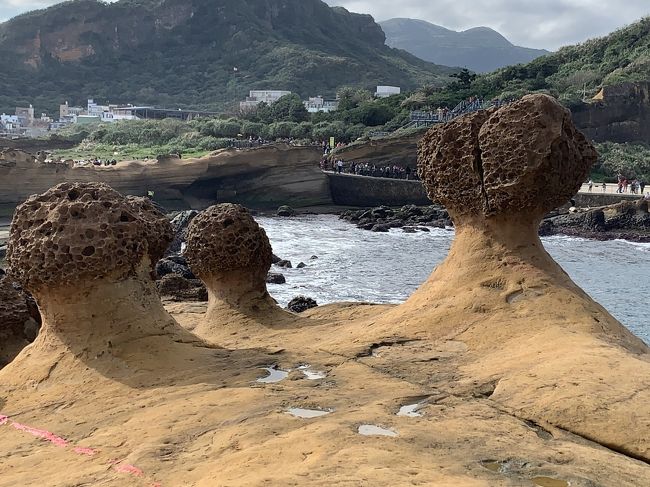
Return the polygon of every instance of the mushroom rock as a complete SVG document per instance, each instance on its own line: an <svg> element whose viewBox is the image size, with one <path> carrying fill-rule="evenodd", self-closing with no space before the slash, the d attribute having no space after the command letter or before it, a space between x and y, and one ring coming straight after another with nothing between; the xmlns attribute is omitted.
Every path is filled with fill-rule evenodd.
<svg viewBox="0 0 650 487"><path fill-rule="evenodd" d="M149 201L141 198L126 198L106 185L98 183L62 183L39 195L33 196L17 208L11 226L7 255L12 277L34 296L43 318L41 331L35 341L11 365L42 359L46 362L56 356L70 355L98 368L114 368L113 358L120 357L120 363L126 365L134 357L124 351L140 340L144 343L152 337L168 337L166 344L179 342L202 343L198 338L183 329L163 308L151 277L153 265L163 254L173 235L170 224ZM153 353L146 360L165 362ZM20 373L20 364L13 369Z"/></svg>
<svg viewBox="0 0 650 487"><path fill-rule="evenodd" d="M444 204L455 222L456 236L446 260L437 267L427 281L403 304L366 322L355 323L355 337L375 343L412 339L455 345L439 375L453 380L428 385L463 395L484 395L476 386L490 384L489 399L519 417L539 423L553 425L647 462L650 458L650 357L649 348L579 288L545 250L536 232L541 219L548 211L566 202L577 191L597 157L595 149L574 126L568 110L547 95L530 95L501 109L473 113L430 129L419 145L419 173L432 200ZM413 367L409 372L413 379L431 377L428 366ZM339 350L346 345L336 336L329 345ZM357 343L346 335L347 343Z"/></svg>
<svg viewBox="0 0 650 487"><path fill-rule="evenodd" d="M244 329L245 325L260 324L269 327L282 327L294 322L296 316L281 309L267 291L266 278L272 262L272 249L265 232L242 205L225 203L212 206L195 217L188 228L185 255L192 272L204 282L208 290L208 307L204 319L193 330L197 335L212 339ZM237 329L231 330L231 325Z"/></svg>

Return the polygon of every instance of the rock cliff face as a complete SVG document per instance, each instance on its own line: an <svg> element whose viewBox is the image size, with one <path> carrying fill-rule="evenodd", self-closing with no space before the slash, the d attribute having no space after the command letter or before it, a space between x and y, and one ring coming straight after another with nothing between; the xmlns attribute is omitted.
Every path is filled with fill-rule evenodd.
<svg viewBox="0 0 650 487"><path fill-rule="evenodd" d="M187 159L169 158L158 161L131 161L108 167L81 167L71 168L64 164L45 164L37 162L28 154L13 149L0 154L0 205L14 205L30 195L44 191L53 184L60 182L103 182L126 194L142 196L149 190L154 191L154 199L169 209L182 208L204 208L215 202L226 201L240 203L252 208L275 208L281 204L290 204L295 207L331 204L327 177L319 170L320 150L310 147L297 148L284 145L278 145L246 150L223 150L199 159Z"/></svg>
<svg viewBox="0 0 650 487"><path fill-rule="evenodd" d="M336 150L329 159L334 160L339 158L348 161L367 162L381 167L391 165L409 166L414 169L417 165L417 146L419 141L427 131L423 130L420 132L402 137L394 137L371 140L366 142L350 145Z"/></svg>
<svg viewBox="0 0 650 487"><path fill-rule="evenodd" d="M596 142L602 142L609 141L621 143L628 142L639 142L650 144L650 82L640 82L638 83L626 83L618 85L604 87L597 99L588 104L579 106L573 110L573 117L576 124L589 137Z"/></svg>

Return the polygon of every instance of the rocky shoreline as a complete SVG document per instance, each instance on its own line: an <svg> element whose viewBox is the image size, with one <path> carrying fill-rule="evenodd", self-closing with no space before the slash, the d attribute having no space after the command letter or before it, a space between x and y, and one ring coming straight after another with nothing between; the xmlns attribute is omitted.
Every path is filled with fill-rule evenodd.
<svg viewBox="0 0 650 487"><path fill-rule="evenodd" d="M636 242L650 242L650 215L647 201L641 200L625 202L597 208L576 208L555 210L547 215L540 225L539 236L562 235L606 241L620 239ZM446 209L439 205L421 207L413 205L408 205L396 209L383 206L374 208L355 210L346 210L339 214L339 218L355 224L358 228L375 232L387 232L392 228L401 228L404 232L429 231L429 227L438 228L450 228L454 226Z"/></svg>

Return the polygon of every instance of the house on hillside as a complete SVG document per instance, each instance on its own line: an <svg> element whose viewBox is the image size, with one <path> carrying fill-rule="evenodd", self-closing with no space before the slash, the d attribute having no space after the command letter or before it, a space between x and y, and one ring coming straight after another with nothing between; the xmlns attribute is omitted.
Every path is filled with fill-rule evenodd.
<svg viewBox="0 0 650 487"><path fill-rule="evenodd" d="M321 95L316 97L311 97L306 101L303 102L306 108L309 113L324 112L329 113L327 112L337 111L339 102L336 100L325 100Z"/></svg>
<svg viewBox="0 0 650 487"><path fill-rule="evenodd" d="M394 95L399 95L401 92L401 88L393 86L377 86L375 96L378 98L385 98Z"/></svg>
<svg viewBox="0 0 650 487"><path fill-rule="evenodd" d="M263 102L267 104L271 104L278 100L282 97L291 94L291 91L279 90L251 90L246 100L240 102L240 110L243 112L255 110L258 104Z"/></svg>

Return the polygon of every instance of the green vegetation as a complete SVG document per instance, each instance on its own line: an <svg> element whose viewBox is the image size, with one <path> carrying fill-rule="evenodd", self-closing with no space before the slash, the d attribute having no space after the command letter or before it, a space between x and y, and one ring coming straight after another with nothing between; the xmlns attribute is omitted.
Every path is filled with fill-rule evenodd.
<svg viewBox="0 0 650 487"><path fill-rule="evenodd" d="M650 146L641 144L620 144L609 142L597 144L597 149L600 155L599 160L592 173L593 180L604 180L613 182L617 181L617 175L621 174L627 178L636 178L650 182Z"/></svg>
<svg viewBox="0 0 650 487"><path fill-rule="evenodd" d="M410 98L409 103L412 108L435 108L439 106L453 107L459 102L471 96L478 96L486 99L499 98L518 98L530 92L544 92L553 95L570 108L582 103L585 96L589 98L595 95L602 86L624 82L643 81L650 79L650 16L604 37L587 41L579 45L563 47L557 52L540 57L527 64L509 66L485 75L474 76L466 70L457 75L455 81L443 88L429 87L420 90Z"/></svg>
<svg viewBox="0 0 650 487"><path fill-rule="evenodd" d="M368 139L375 133L385 133L401 127L408 119L409 110L403 103L407 95L398 95L375 100L369 91L353 88L342 88L339 93L341 104L339 110L329 113L308 113L299 97L295 95L287 95L271 105L260 104L257 111L243 114L239 117L201 118L186 122L173 119L157 120L127 121L90 126L86 125L72 125L54 136L79 143L74 149L54 151L55 157L72 158L77 160L92 158L123 160L150 157L170 153L181 153L185 155L200 155L230 146L232 139L259 138L265 140L291 139L297 144L319 143L334 137L337 143Z"/></svg>

